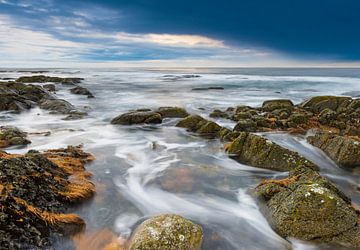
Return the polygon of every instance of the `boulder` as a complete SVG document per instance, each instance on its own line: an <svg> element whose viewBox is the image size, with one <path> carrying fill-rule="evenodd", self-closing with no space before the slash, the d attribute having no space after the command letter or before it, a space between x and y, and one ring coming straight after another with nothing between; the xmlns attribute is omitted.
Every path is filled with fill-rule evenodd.
<svg viewBox="0 0 360 250"><path fill-rule="evenodd" d="M297 153L284 148L273 142L263 137L253 134L245 132L241 132L239 136L227 147L227 152L230 156L241 163L256 167L282 171L288 171L295 168L299 166L307 167L313 169L319 168L314 164Z"/></svg>
<svg viewBox="0 0 360 250"><path fill-rule="evenodd" d="M161 107L155 112L159 113L162 117L163 118L184 118L188 116L189 115L187 111L185 109L178 107Z"/></svg>
<svg viewBox="0 0 360 250"><path fill-rule="evenodd" d="M243 119L245 120L239 120L235 127L234 126L234 131L252 132L256 132L257 128L257 123L252 120L248 119Z"/></svg>
<svg viewBox="0 0 360 250"><path fill-rule="evenodd" d="M79 86L75 87L71 89L70 90L71 93L79 95L85 95L89 98L94 98L94 96L87 88Z"/></svg>
<svg viewBox="0 0 360 250"><path fill-rule="evenodd" d="M179 121L176 125L176 127L179 127L186 128L188 131L195 132L208 122L207 120L202 117L198 115L191 115Z"/></svg>
<svg viewBox="0 0 360 250"><path fill-rule="evenodd" d="M287 179L277 180L264 180L254 191L255 196L261 201L261 209L275 231L285 238L290 237L302 240L336 244L352 248L360 248L360 229L358 221L358 214L351 205L350 199L345 196L336 186L326 179L320 176L317 172L307 168L300 167L291 171Z"/></svg>
<svg viewBox="0 0 360 250"><path fill-rule="evenodd" d="M76 109L72 104L62 99L45 99L41 101L39 105L40 108L52 111L52 113L59 114L68 114L72 111L75 111Z"/></svg>
<svg viewBox="0 0 360 250"><path fill-rule="evenodd" d="M125 113L114 118L111 122L113 124L129 125L138 124L144 124L142 123L149 124L157 124L162 123L162 117L159 113L151 111L130 111L132 112Z"/></svg>
<svg viewBox="0 0 360 250"><path fill-rule="evenodd" d="M329 157L342 167L349 168L360 167L360 141L348 137L330 133L322 132L318 132L313 136L309 136L307 139L309 143L319 148L325 152Z"/></svg>
<svg viewBox="0 0 360 250"><path fill-rule="evenodd" d="M26 139L27 135L28 134L22 131L17 128L9 126L1 126L0 129L0 148L2 148L15 145L26 145L32 142Z"/></svg>
<svg viewBox="0 0 360 250"><path fill-rule="evenodd" d="M319 122L324 125L326 124L330 124L332 120L333 121L337 116L337 113L334 111L328 108L326 108L322 110L319 115Z"/></svg>
<svg viewBox="0 0 360 250"><path fill-rule="evenodd" d="M153 217L140 224L132 235L130 240L128 249L133 250L161 249L162 250L200 250L201 248L203 236L202 229L200 226L180 216L172 214L165 214Z"/></svg>
<svg viewBox="0 0 360 250"><path fill-rule="evenodd" d="M335 96L315 96L303 102L299 105L300 107L305 108L313 112L319 113L325 109L332 109L330 110L336 111L340 108L346 107L352 100L353 99L349 97Z"/></svg>
<svg viewBox="0 0 360 250"><path fill-rule="evenodd" d="M270 112L279 109L286 109L290 110L293 109L294 106L291 100L285 99L278 99L274 100L270 100L263 102L262 107L263 110L267 112Z"/></svg>

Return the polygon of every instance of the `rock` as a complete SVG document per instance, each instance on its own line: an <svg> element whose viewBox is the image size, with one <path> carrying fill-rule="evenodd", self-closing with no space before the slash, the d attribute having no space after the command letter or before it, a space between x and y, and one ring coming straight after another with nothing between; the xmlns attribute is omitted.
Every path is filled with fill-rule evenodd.
<svg viewBox="0 0 360 250"><path fill-rule="evenodd" d="M26 145L31 143L30 141L26 139L27 135L28 134L22 131L17 128L9 126L1 126L0 129L0 148L2 148L15 145Z"/></svg>
<svg viewBox="0 0 360 250"><path fill-rule="evenodd" d="M350 199L345 196L337 187L326 179L320 176L317 172L310 169L300 167L291 171L287 179L279 180L266 180L256 187L254 194L261 201L263 205L261 209L275 231L285 238L291 237L302 240L336 244L354 248L360 247L360 233L358 221L358 214L351 205Z"/></svg>
<svg viewBox="0 0 360 250"><path fill-rule="evenodd" d="M326 124L330 124L330 122L334 120L337 116L337 113L334 111L328 108L322 110L319 116L319 122L324 125Z"/></svg>
<svg viewBox="0 0 360 250"><path fill-rule="evenodd" d="M306 115L299 113L294 113L288 118L287 123L289 127L298 127L299 125L307 123L309 119L308 118Z"/></svg>
<svg viewBox="0 0 360 250"><path fill-rule="evenodd" d="M201 248L203 235L201 227L186 219L181 216L170 214L156 216L149 219L140 224L133 234L130 240L129 247L130 250L160 249L163 250L200 250Z"/></svg>
<svg viewBox="0 0 360 250"><path fill-rule="evenodd" d="M144 124L142 123L149 124L157 124L162 123L162 117L159 113L151 111L132 111L118 116L113 119L112 118L111 124L131 125L136 124Z"/></svg>
<svg viewBox="0 0 360 250"><path fill-rule="evenodd" d="M94 158L92 156L84 152L78 147L69 147L65 149L52 150L41 153L33 150L24 155L12 155L0 150L0 190L1 194L0 199L0 249L51 249L53 236L57 237L75 234L84 229L85 223L78 215L72 214L64 214L65 210L73 203L77 203L81 201L89 198L94 194L95 190L94 186L87 178L91 174L85 171L84 164Z"/></svg>
<svg viewBox="0 0 360 250"><path fill-rule="evenodd" d="M257 129L257 123L249 119L244 119L246 120L239 120L235 127L234 126L234 131L249 132L255 132Z"/></svg>
<svg viewBox="0 0 360 250"><path fill-rule="evenodd" d="M293 152L274 143L269 140L257 135L252 134L245 132L241 132L239 136L229 145L227 149L227 153L233 158L241 163L256 167L282 171L288 171L295 168L299 166L304 166L313 169L319 168L314 164L300 155L296 152Z"/></svg>
<svg viewBox="0 0 360 250"><path fill-rule="evenodd" d="M319 148L325 152L328 156L338 164L343 167L348 168L360 167L360 141L355 140L345 136L342 136L330 133L323 132L319 132L313 136L309 136L307 139L309 143Z"/></svg>
<svg viewBox="0 0 360 250"><path fill-rule="evenodd" d="M52 113L59 114L68 114L72 111L75 111L76 109L73 105L66 101L62 99L46 99L42 101L41 100L39 107L40 105L40 108L52 111Z"/></svg>
<svg viewBox="0 0 360 250"><path fill-rule="evenodd" d="M60 83L66 85L74 85L81 82L84 79L82 78L69 78L53 77L42 75L35 75L33 76L25 76L19 77L16 81L16 82L23 83L44 83L49 82Z"/></svg>
<svg viewBox="0 0 360 250"><path fill-rule="evenodd" d="M87 113L85 112L74 110L76 111L72 111L69 113L70 114L61 120L74 120L83 119L86 115L87 117Z"/></svg>
<svg viewBox="0 0 360 250"><path fill-rule="evenodd" d="M191 115L179 121L176 125L176 127L179 127L186 128L188 131L195 132L200 129L203 125L207 123L208 121L202 117L198 115Z"/></svg>
<svg viewBox="0 0 360 250"><path fill-rule="evenodd" d="M94 96L87 88L79 86L75 87L71 89L70 90L71 93L79 95L85 95L89 98L94 98Z"/></svg>
<svg viewBox="0 0 360 250"><path fill-rule="evenodd" d="M187 111L185 109L178 107L160 107L156 112L160 114L162 117L163 118L183 118L188 116L189 115Z"/></svg>
<svg viewBox="0 0 360 250"><path fill-rule="evenodd" d="M360 97L360 91L348 91L350 92L345 92L340 95L355 97Z"/></svg>
<svg viewBox="0 0 360 250"><path fill-rule="evenodd" d="M209 138L213 138L217 137L219 132L222 128L221 126L216 123L212 121L208 121L199 128L196 132L197 133L203 136L205 136Z"/></svg>
<svg viewBox="0 0 360 250"><path fill-rule="evenodd" d="M299 106L303 108L306 108L313 112L319 113L325 109L332 109L330 110L336 111L340 108L346 106L350 103L352 99L350 97L332 96L317 96L309 99L301 103Z"/></svg>
<svg viewBox="0 0 360 250"><path fill-rule="evenodd" d="M263 110L267 112L269 112L273 111L277 109L285 109L289 110L293 109L293 105L294 106L291 100L285 99L278 99L274 100L270 100L263 102L262 107Z"/></svg>
<svg viewBox="0 0 360 250"><path fill-rule="evenodd" d="M251 119L253 115L248 111L243 112L242 110L241 112L237 112L235 115L234 113L233 120L238 121L240 120Z"/></svg>
<svg viewBox="0 0 360 250"><path fill-rule="evenodd" d="M46 84L42 86L42 87L48 91L53 92L57 91L56 90L56 88L54 84Z"/></svg>
<svg viewBox="0 0 360 250"><path fill-rule="evenodd" d="M213 118L229 118L229 117L228 113L220 110L215 110L211 112L209 116Z"/></svg>

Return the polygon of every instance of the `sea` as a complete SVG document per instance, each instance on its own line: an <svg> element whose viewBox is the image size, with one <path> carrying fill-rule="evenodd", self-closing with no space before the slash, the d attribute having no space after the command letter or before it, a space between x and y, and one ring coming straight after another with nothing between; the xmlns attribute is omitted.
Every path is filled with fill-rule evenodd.
<svg viewBox="0 0 360 250"><path fill-rule="evenodd" d="M360 97L360 69L352 68L93 68L57 68L25 69L1 68L0 79L12 80L20 76L42 74L52 76L85 78L79 85L88 88L96 98L70 94L69 86L57 85L56 96L69 102L89 114L81 120L63 120L64 116L52 114L37 107L19 114L0 112L0 125L13 125L29 133L29 139L33 142L26 147L11 147L7 151L13 153L24 153L31 149L41 150L52 149L74 145L83 145L84 149L95 156L96 160L85 167L93 173L92 180L98 189L94 198L69 210L80 215L86 222L86 232L92 233L106 229L112 231L118 238L127 240L137 224L156 214L171 213L179 214L201 225L204 230L203 249L322 249L321 246L293 239L284 239L273 230L261 212L258 203L251 195L251 191L264 179L285 177L286 173L251 167L237 162L227 156L220 140L202 138L183 129L175 127L178 119L165 119L162 124L124 126L110 124L111 119L130 110L145 108L155 109L166 106L180 106L192 114L198 114L229 128L235 125L234 121L210 118L209 114L215 109L223 110L241 105L260 107L265 100L284 98L290 99L297 104L313 96L324 95L339 95ZM345 170L339 167L321 151L307 143L305 136L275 132L261 134L282 146L298 152L318 165L321 169L320 173L330 179L356 203L360 204L360 171ZM56 238L55 249L76 249L72 242ZM50 137L35 133L50 131Z"/></svg>

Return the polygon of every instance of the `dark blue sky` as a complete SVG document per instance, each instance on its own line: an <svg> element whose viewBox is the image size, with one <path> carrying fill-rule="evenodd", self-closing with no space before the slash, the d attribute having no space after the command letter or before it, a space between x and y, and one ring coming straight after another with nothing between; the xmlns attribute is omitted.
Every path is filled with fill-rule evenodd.
<svg viewBox="0 0 360 250"><path fill-rule="evenodd" d="M224 54L241 51L249 54L244 57L250 57L252 52L256 55L274 54L278 57L285 57L299 60L358 61L360 57L360 1L356 0L227 0L220 1L208 0L188 0L176 1L166 0L72 1L67 0L59 1L51 0L27 1L0 0L0 15L7 18L7 24L20 28L49 34L54 38L79 43L100 43L108 44L108 50L102 47L82 52L79 58L95 60L121 60L199 58L220 58ZM165 44L162 37L154 42L153 38L146 37L147 34L195 35L223 42L223 46L212 46L201 41L194 46L180 44L183 38L174 37L181 40L178 44ZM113 36L119 32L125 35L119 39ZM102 36L90 36L89 33L101 33Z"/></svg>

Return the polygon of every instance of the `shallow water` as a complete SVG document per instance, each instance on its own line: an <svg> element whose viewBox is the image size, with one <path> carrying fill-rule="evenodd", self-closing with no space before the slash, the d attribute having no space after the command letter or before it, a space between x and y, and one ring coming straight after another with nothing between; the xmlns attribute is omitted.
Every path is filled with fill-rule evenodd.
<svg viewBox="0 0 360 250"><path fill-rule="evenodd" d="M201 114L205 117L215 108L225 109L230 106L244 105L257 106L267 99L288 98L297 103L311 96L318 95L337 95L351 91L360 91L360 71L353 69L176 69L128 69L124 70L106 69L49 69L43 74L65 77L85 77L81 85L88 88L96 97L95 99L70 94L67 86L58 86L57 96L66 99L76 106L88 111L89 115L86 119L71 121L62 121L63 116L49 114L45 111L36 108L18 115L0 114L1 125L14 125L28 132L51 132L51 136L30 135L31 144L25 148L10 148L10 152L25 152L30 149L45 149L63 147L69 145L83 144L85 149L95 155L96 161L86 166L94 174L93 180L97 186L97 194L92 200L73 208L71 212L79 213L87 221L87 231L91 232L108 228L118 236L126 239L136 225L149 216L161 213L176 213L187 217L202 225L205 232L204 249L287 249L291 246L296 249L316 249L317 247L297 241L282 239L270 228L255 202L249 194L249 190L254 187L263 179L287 175L282 173L250 167L236 162L225 155L220 141L200 138L174 126L176 119L166 119L161 125L149 126L116 126L109 123L112 118L130 109L145 108L156 108L162 106L183 106L191 113ZM291 136L284 133L272 133L265 136L287 148L297 151L320 166L322 173L338 184L355 202L360 203L359 182L359 173L354 173L341 169L320 151L308 144L304 138ZM0 73L0 78L14 78L32 73L2 69ZM213 87L222 86L225 90L191 91L194 87ZM56 249L72 249L71 242L61 241L56 243ZM229 127L235 126L233 122L221 119L216 122ZM194 78L181 77L185 74L195 74L201 76Z"/></svg>

